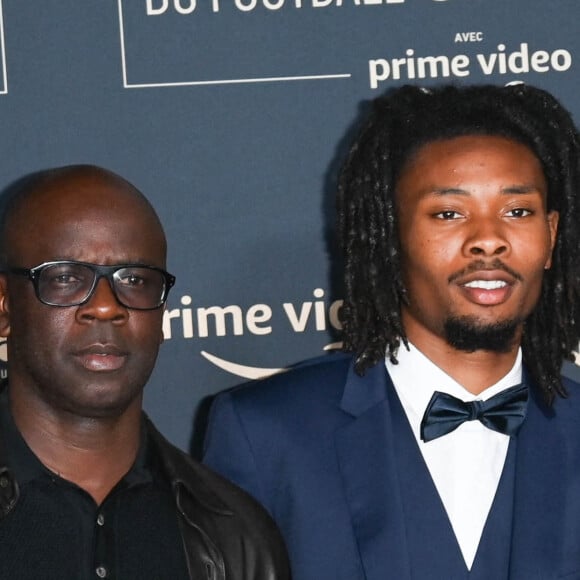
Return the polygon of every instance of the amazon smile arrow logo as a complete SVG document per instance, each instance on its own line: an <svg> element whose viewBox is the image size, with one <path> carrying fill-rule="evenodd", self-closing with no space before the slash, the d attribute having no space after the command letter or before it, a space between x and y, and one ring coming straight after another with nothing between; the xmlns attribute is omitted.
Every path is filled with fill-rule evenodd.
<svg viewBox="0 0 580 580"><path fill-rule="evenodd" d="M283 367L275 368L248 366L224 359L203 350L200 353L204 358L219 368L234 375L250 380L262 379L289 370L289 367ZM342 346L342 342L335 342L327 345L322 349L326 351L340 349Z"/></svg>

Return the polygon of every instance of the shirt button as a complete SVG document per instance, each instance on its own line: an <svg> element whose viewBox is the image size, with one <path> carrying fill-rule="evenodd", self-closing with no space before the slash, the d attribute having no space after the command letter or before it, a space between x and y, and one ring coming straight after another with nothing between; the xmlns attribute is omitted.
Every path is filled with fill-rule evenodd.
<svg viewBox="0 0 580 580"><path fill-rule="evenodd" d="M99 513L97 517L97 523L99 526L103 526L105 522L105 518L103 514Z"/></svg>
<svg viewBox="0 0 580 580"><path fill-rule="evenodd" d="M107 570L105 567L101 566L98 566L95 571L97 576L100 578L106 578L108 574Z"/></svg>

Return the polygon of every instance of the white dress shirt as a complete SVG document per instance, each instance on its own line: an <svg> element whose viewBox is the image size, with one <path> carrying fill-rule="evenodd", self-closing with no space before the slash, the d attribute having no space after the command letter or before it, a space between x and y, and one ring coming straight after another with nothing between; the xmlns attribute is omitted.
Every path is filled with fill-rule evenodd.
<svg viewBox="0 0 580 580"><path fill-rule="evenodd" d="M399 364L392 364L387 358L386 366L436 488L447 513L468 569L472 567L480 540L499 482L508 450L509 436L488 429L479 421L465 422L453 432L428 442L423 442L420 437L420 425L423 415L434 392L439 391L452 395L464 401L485 400L508 388L521 383L522 372L521 351L519 351L513 368L499 381L478 395L473 395L410 344L409 352L402 344L397 355Z"/></svg>

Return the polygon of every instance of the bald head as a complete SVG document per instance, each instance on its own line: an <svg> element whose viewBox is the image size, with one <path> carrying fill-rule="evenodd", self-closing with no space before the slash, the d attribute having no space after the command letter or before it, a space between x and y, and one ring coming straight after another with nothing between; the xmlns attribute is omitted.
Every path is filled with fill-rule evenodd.
<svg viewBox="0 0 580 580"><path fill-rule="evenodd" d="M0 336L7 337L11 391L22 397L24 409L39 399L54 412L83 417L119 417L129 409L140 411L142 390L154 366L162 336L163 303L173 279L165 271L166 243L162 227L152 206L136 188L114 173L92 166L72 166L36 173L13 188L5 208L1 240L6 269L0 276ZM79 288L88 293L77 300L70 299Z"/></svg>
<svg viewBox="0 0 580 580"><path fill-rule="evenodd" d="M82 228L87 228L83 218L90 213L92 218L91 228L100 222L115 221L121 231L130 222L135 230L158 246L165 261L166 245L165 236L157 214L147 199L137 188L117 174L97 166L87 165L74 165L37 172L20 181L7 193L0 223L0 254L3 263L13 265L20 262L19 250L22 243L28 244L33 240L42 245L41 232L45 231L48 223L54 236L63 233L59 226L68 230L69 235ZM89 232L83 231L83 238Z"/></svg>

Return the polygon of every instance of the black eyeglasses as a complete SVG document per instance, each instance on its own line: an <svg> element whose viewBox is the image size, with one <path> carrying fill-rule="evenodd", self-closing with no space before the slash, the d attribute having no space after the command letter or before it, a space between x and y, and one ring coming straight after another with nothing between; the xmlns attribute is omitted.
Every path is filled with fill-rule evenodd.
<svg viewBox="0 0 580 580"><path fill-rule="evenodd" d="M129 309L144 310L158 309L166 301L170 288L175 284L175 277L164 270L152 266L127 264L107 266L75 261L54 261L44 263L30 269L8 267L3 270L13 274L26 276L32 281L37 298L46 305L63 307L80 305L89 300L95 289L99 280L104 277L108 280L114 295L119 303Z"/></svg>

